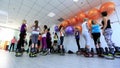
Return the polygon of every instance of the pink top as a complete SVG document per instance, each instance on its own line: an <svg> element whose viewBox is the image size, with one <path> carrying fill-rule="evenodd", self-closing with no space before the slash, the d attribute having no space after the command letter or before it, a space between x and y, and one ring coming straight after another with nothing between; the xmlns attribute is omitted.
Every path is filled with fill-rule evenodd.
<svg viewBox="0 0 120 68"><path fill-rule="evenodd" d="M13 38L11 41L11 43L15 43L16 41L17 40Z"/></svg>

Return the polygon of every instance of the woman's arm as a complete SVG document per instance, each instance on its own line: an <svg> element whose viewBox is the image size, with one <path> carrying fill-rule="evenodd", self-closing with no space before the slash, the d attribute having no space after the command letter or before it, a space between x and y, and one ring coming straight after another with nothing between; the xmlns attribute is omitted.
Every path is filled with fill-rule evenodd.
<svg viewBox="0 0 120 68"><path fill-rule="evenodd" d="M102 30L104 31L107 26L107 18L104 18L103 21L104 21L104 25Z"/></svg>

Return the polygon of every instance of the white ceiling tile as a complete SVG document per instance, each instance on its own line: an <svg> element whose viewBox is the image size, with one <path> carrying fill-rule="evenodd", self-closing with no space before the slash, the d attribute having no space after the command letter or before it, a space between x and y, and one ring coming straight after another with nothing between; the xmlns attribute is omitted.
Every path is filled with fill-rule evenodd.
<svg viewBox="0 0 120 68"><path fill-rule="evenodd" d="M62 3L66 0L57 0L61 3Z"/></svg>
<svg viewBox="0 0 120 68"><path fill-rule="evenodd" d="M50 5L48 5L43 8L49 11L51 11L56 8Z"/></svg>
<svg viewBox="0 0 120 68"><path fill-rule="evenodd" d="M24 0L23 3L23 5L25 5L31 8L32 8L35 2L35 0Z"/></svg>
<svg viewBox="0 0 120 68"><path fill-rule="evenodd" d="M66 7L70 7L74 4L73 0L64 0L66 1L62 4Z"/></svg>
<svg viewBox="0 0 120 68"><path fill-rule="evenodd" d="M22 5L22 7L18 10L21 12L27 13L27 12L31 10L31 8L24 5Z"/></svg>
<svg viewBox="0 0 120 68"><path fill-rule="evenodd" d="M49 11L43 10L41 10L39 14L39 15L43 17L48 15Z"/></svg>
<svg viewBox="0 0 120 68"><path fill-rule="evenodd" d="M73 13L68 9L63 9L64 11L63 10L64 13L70 15L68 14Z"/></svg>
<svg viewBox="0 0 120 68"><path fill-rule="evenodd" d="M91 8L99 6L101 4L101 0L95 0L97 1L89 0L88 1L88 3ZM93 1L93 2L92 3L92 1Z"/></svg>
<svg viewBox="0 0 120 68"><path fill-rule="evenodd" d="M57 9L62 10L66 8L66 7L62 4L58 6Z"/></svg>
<svg viewBox="0 0 120 68"><path fill-rule="evenodd" d="M87 1L85 0L79 0L79 1L74 4L76 4L80 7L84 7L82 6L87 5Z"/></svg>
<svg viewBox="0 0 120 68"><path fill-rule="evenodd" d="M36 4L40 6L38 7L44 8L47 4L48 6L48 1L44 0L37 0Z"/></svg>
<svg viewBox="0 0 120 68"><path fill-rule="evenodd" d="M59 0L51 0L50 4L55 7L57 7L61 4Z"/></svg>
<svg viewBox="0 0 120 68"><path fill-rule="evenodd" d="M74 13L76 13L80 11L80 7L79 7L75 4L74 4L70 7L68 8Z"/></svg>
<svg viewBox="0 0 120 68"><path fill-rule="evenodd" d="M58 16L60 12L61 13L63 12L57 9L53 9L55 10L50 11L56 14L56 16Z"/></svg>
<svg viewBox="0 0 120 68"><path fill-rule="evenodd" d="M42 9L39 5L35 4L32 9L34 9L34 11L40 11Z"/></svg>

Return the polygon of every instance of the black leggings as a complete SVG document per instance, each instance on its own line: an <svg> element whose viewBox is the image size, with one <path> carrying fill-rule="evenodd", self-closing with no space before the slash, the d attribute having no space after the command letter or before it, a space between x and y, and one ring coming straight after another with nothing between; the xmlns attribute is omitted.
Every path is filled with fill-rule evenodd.
<svg viewBox="0 0 120 68"><path fill-rule="evenodd" d="M79 38L78 40L76 37L76 41L78 48L79 51L80 49Z"/></svg>
<svg viewBox="0 0 120 68"><path fill-rule="evenodd" d="M12 46L12 51L14 51L14 47L15 43L11 43L10 49L9 49L10 51Z"/></svg>
<svg viewBox="0 0 120 68"><path fill-rule="evenodd" d="M25 39L24 41L26 33L22 32L24 33L21 32L19 36L20 36L20 38L17 44L17 49L20 50L21 50L21 47L24 47L24 43Z"/></svg>
<svg viewBox="0 0 120 68"><path fill-rule="evenodd" d="M51 40L52 39L46 39L47 47L49 49L51 49L51 43L52 45Z"/></svg>
<svg viewBox="0 0 120 68"><path fill-rule="evenodd" d="M60 45L63 45L64 37L65 36L60 36Z"/></svg>
<svg viewBox="0 0 120 68"><path fill-rule="evenodd" d="M94 42L95 45L100 44L100 38L101 34L99 33L92 33L93 38Z"/></svg>

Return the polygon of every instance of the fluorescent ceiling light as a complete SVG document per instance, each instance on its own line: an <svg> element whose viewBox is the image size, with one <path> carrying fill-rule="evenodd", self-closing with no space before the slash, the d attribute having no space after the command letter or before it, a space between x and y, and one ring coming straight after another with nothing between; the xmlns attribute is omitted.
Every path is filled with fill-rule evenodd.
<svg viewBox="0 0 120 68"><path fill-rule="evenodd" d="M80 0L73 0L74 2L78 2Z"/></svg>
<svg viewBox="0 0 120 68"><path fill-rule="evenodd" d="M53 17L55 16L55 13L51 12L46 16Z"/></svg>

